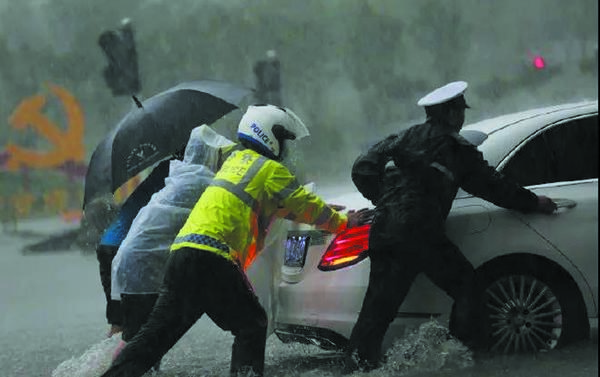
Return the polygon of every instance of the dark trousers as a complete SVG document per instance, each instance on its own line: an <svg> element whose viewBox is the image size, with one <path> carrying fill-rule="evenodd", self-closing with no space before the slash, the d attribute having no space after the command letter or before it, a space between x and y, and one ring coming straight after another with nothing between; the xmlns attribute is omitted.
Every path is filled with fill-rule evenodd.
<svg viewBox="0 0 600 377"><path fill-rule="evenodd" d="M139 331L143 324L145 324L148 319L157 300L159 294L121 294L122 330L122 339L128 343Z"/></svg>
<svg viewBox="0 0 600 377"><path fill-rule="evenodd" d="M122 340L128 342L138 333L140 329L147 321L158 298L158 294L121 294L122 330ZM153 369L159 371L161 359L154 364Z"/></svg>
<svg viewBox="0 0 600 377"><path fill-rule="evenodd" d="M262 376L264 367L264 356L266 341L267 317L243 271L239 267L222 257L211 252L188 248L183 248L171 254L167 262L164 281L157 301L147 321L114 361L110 369L101 376L106 377L132 377L141 376L153 366L186 332L205 312L222 330L231 331L235 337L232 349L231 374L236 376L238 372L252 371L257 375Z"/></svg>
<svg viewBox="0 0 600 377"><path fill-rule="evenodd" d="M114 325L121 325L122 319L120 304L120 301L114 300L111 299L111 274L112 262L118 250L118 246L99 245L96 249L96 253L99 264L99 270L101 283L106 297L106 317L109 324Z"/></svg>
<svg viewBox="0 0 600 377"><path fill-rule="evenodd" d="M476 300L474 281L475 273L472 265L452 242L443 235L425 235L421 237L413 233L412 238L407 235L402 243L399 242L393 246L369 250L371 267L368 286L359 316L350 336L346 352L349 358L357 350L359 360L373 366L379 365L381 357L381 345L389 325L394 319L414 280L419 273L423 273L433 282L454 299L454 314L450 326L453 331L453 335L463 341L470 340L478 311L475 304Z"/></svg>

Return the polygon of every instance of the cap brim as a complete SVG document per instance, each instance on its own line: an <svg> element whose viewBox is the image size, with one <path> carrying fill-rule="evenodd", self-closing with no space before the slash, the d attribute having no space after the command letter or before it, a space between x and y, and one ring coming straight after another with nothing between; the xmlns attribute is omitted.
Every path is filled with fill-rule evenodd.
<svg viewBox="0 0 600 377"><path fill-rule="evenodd" d="M436 89L420 99L417 103L417 105L426 107L431 106L439 105L450 102L454 100L458 97L462 97L468 85L465 81L457 81L448 84L442 87Z"/></svg>

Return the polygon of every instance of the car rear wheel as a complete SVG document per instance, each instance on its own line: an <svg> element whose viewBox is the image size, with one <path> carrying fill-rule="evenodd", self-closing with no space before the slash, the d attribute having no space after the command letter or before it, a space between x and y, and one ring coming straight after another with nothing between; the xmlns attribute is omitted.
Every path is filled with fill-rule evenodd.
<svg viewBox="0 0 600 377"><path fill-rule="evenodd" d="M563 331L563 323L564 309L560 304L559 297L546 283L534 277L527 275L508 275L500 278L490 283L484 291L485 312L487 317L486 329L489 335L489 343L491 351L510 352L535 351L542 349L552 349L556 347Z"/></svg>
<svg viewBox="0 0 600 377"><path fill-rule="evenodd" d="M563 271L554 266L540 264L527 260L519 263L515 260L510 262L510 266L498 266L479 271L483 313L481 327L486 335L487 347L493 352L511 353L526 352L535 352L541 350L549 350L586 337L586 330L589 326L580 293L572 279ZM529 267L538 264L537 268Z"/></svg>

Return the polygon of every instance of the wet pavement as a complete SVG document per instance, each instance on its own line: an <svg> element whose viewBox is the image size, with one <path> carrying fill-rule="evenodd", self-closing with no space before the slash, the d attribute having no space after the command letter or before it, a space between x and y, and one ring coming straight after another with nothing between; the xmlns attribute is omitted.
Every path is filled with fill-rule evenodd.
<svg viewBox="0 0 600 377"><path fill-rule="evenodd" d="M24 255L20 251L26 244L38 241L46 235L70 229L74 226L57 219L42 219L20 223L18 232L0 233L0 375L9 377L16 376L91 377L97 375L116 339L106 340L104 334L108 328L104 319L103 306L104 298L99 281L95 256L74 249ZM354 376L390 376L447 377L451 376L480 377L510 376L521 377L594 377L598 375L598 342L582 342L563 349L531 355L475 355L474 359L469 359L471 354L455 344L412 335L395 344L383 368L367 373L356 372ZM208 376L213 377L228 375L232 336L222 331L206 318L202 318L164 358L161 371L155 376L174 377ZM340 359L338 354L323 351L313 346L294 344L283 344L274 335L267 340L265 375L270 376L340 376Z"/></svg>

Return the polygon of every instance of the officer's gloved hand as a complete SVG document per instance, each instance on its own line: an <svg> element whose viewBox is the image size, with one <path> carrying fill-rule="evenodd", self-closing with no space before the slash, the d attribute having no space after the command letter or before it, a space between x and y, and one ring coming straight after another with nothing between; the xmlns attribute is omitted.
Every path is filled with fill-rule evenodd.
<svg viewBox="0 0 600 377"><path fill-rule="evenodd" d="M374 210L366 208L364 208L357 211L353 210L349 210L347 214L348 218L347 228L350 228L358 226L364 225L371 222L374 214Z"/></svg>
<svg viewBox="0 0 600 377"><path fill-rule="evenodd" d="M555 202L550 198L546 196L540 195L538 195L538 206L537 211L547 214L550 214L557 210L557 206Z"/></svg>

